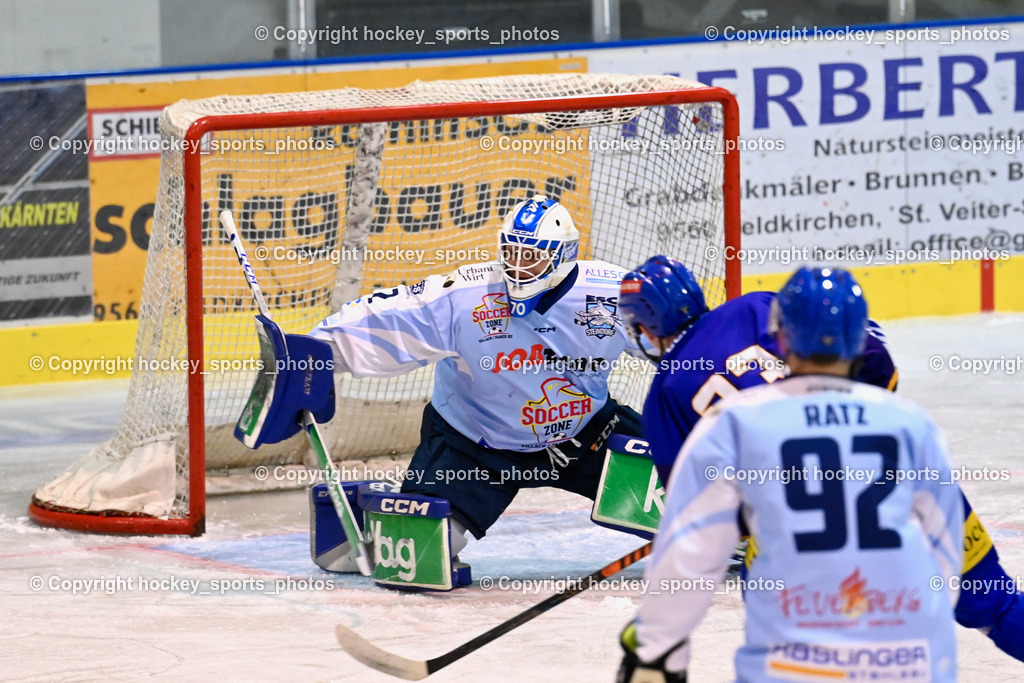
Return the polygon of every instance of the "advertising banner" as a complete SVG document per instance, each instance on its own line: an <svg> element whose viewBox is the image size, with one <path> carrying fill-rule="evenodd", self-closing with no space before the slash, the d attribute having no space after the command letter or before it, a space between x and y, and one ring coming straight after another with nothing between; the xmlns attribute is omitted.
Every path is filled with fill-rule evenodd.
<svg viewBox="0 0 1024 683"><path fill-rule="evenodd" d="M115 320L137 318L159 176L160 139L156 125L163 107L177 101L226 94L258 94L353 87L376 88L400 87L414 81L586 70L586 60L544 59L537 60L451 63L403 68L364 68L358 71L313 71L302 75L276 72L215 75L209 78L152 82L140 79L92 80L87 85L90 143L88 151L92 196L92 244L96 320ZM509 170L494 164L471 175L440 158L422 164L420 175L386 177L379 193L375 227L367 264L366 281L381 284L376 272L394 266L395 254L389 245L432 257L436 248L457 245L438 231L421 232L420 222L432 214L432 202L466 212L469 221L483 191L500 192ZM257 168L252 162L222 181L231 189L222 192L213 187L214 201L241 209L268 193L246 168ZM312 155L321 163L349 164L355 140L346 138L351 130L317 129L317 141L323 149ZM269 193L294 209L297 200L311 191L309 171L295 170L277 175L281 185ZM336 191L331 204L303 208L303 217L311 221L327 220L348 197ZM453 160L462 148L472 147L486 130L471 130L469 126L447 148ZM409 146L403 131L390 137L385 156L401 158ZM295 249L298 238L267 243L264 248ZM484 237L470 246L492 252L493 233ZM541 188L548 177L537 170L528 181ZM269 165L272 157L263 149L253 153ZM268 213L262 209L254 213L264 224ZM487 225L498 228L497 217L488 215ZM277 152L275 139L267 138L268 149ZM485 123L491 128L505 124L496 120ZM584 179L576 186L581 195L585 190ZM437 271L452 267L438 262ZM250 226L243 224L243 236L248 235ZM403 237L399 245L394 237L396 232ZM279 284L286 291L287 281Z"/></svg>
<svg viewBox="0 0 1024 683"><path fill-rule="evenodd" d="M726 255L742 259L744 274L784 272L803 262L824 262L852 267L990 260L999 262L1024 253L1024 50L1024 24L1010 24L849 30L801 29L750 31L730 26L708 28L710 38L727 37L728 41L594 51L587 55L591 72L670 73L736 92L741 111L742 206L742 253ZM672 188L644 187L635 196L672 196Z"/></svg>
<svg viewBox="0 0 1024 683"><path fill-rule="evenodd" d="M91 306L92 285L91 260L89 254L89 208L87 159L64 153L59 143L66 140L70 143L85 140L85 97L83 84L18 84L0 89L0 119L4 124L4 133L0 138L0 262L0 321L89 314Z"/></svg>

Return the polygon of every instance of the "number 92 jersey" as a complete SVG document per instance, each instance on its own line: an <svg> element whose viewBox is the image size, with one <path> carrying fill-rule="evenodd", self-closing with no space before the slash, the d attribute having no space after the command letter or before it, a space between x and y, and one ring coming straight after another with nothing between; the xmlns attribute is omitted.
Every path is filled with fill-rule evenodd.
<svg viewBox="0 0 1024 683"><path fill-rule="evenodd" d="M944 438L931 418L916 404L876 387L838 377L803 374L729 396L710 409L688 439L673 470L655 552L647 576L655 586L672 577L721 576L739 534L737 510L742 514L755 549L745 582L746 644L736 656L737 675L743 680L796 680L795 675L867 680L956 680L953 608L958 593L949 578L959 574L962 563L963 510L959 489L950 473ZM681 591L640 604L638 635L644 661L658 657L658 644L676 643L694 627L713 595L698 591Z"/></svg>
<svg viewBox="0 0 1024 683"><path fill-rule="evenodd" d="M643 358L624 330L617 313L618 288L625 270L602 261L582 261L557 287L547 292L533 312L515 318L498 263L464 266L448 276L431 276L416 284L381 290L349 303L315 329L311 335L333 343L336 372L349 372L358 377L396 376L436 361L432 404L441 416L467 438L487 447L521 451L535 450L573 438L608 401L608 376L623 352Z"/></svg>

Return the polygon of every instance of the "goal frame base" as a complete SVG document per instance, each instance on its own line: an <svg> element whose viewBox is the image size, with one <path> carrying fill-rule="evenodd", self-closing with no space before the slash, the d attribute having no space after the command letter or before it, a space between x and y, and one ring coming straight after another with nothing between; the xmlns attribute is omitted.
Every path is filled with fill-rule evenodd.
<svg viewBox="0 0 1024 683"><path fill-rule="evenodd" d="M29 519L42 526L85 532L110 534L147 535L183 535L197 537L205 533L205 514L195 514L188 517L163 519L147 515L111 511L91 513L58 510L41 503L34 497L28 508Z"/></svg>

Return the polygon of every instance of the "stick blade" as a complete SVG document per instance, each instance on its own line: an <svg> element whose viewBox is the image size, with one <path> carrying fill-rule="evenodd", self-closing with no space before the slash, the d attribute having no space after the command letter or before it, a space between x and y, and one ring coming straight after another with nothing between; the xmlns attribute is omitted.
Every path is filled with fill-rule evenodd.
<svg viewBox="0 0 1024 683"><path fill-rule="evenodd" d="M374 669L407 680L421 680L430 675L426 661L408 659L386 651L374 645L346 626L338 624L336 628L336 633L339 643L344 650L353 657L364 664Z"/></svg>

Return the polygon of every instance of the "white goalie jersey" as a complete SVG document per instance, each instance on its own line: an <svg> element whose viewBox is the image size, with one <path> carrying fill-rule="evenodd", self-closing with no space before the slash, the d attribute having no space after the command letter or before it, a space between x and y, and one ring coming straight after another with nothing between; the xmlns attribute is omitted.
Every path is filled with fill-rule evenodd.
<svg viewBox="0 0 1024 683"><path fill-rule="evenodd" d="M348 372L357 377L392 377L436 361L432 404L442 417L467 438L487 447L523 451L536 450L573 438L608 401L608 377L624 351L637 358L631 362L647 363L620 323L617 312L618 287L626 270L602 261L579 261L576 270L546 295L535 311L515 318L499 264L493 263L464 266L448 276L432 276L415 284L382 289L347 304L310 333L333 344L336 372Z"/></svg>

